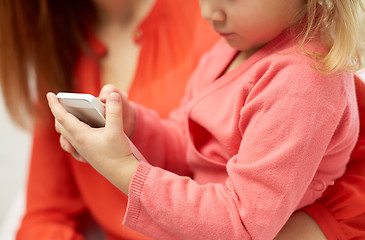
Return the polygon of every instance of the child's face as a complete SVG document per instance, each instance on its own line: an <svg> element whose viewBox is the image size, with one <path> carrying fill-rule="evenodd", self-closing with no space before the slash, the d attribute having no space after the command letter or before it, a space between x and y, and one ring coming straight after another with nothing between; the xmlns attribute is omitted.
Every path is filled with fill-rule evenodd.
<svg viewBox="0 0 365 240"><path fill-rule="evenodd" d="M232 47L241 51L255 51L265 44L273 39L293 23L293 18L302 8L307 0L200 0L202 16L209 21L215 30L222 36L223 36Z"/></svg>

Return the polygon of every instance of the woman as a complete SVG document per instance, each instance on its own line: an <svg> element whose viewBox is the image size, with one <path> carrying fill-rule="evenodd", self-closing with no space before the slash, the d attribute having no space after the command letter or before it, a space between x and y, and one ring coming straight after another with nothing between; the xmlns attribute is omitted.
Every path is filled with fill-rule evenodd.
<svg viewBox="0 0 365 240"><path fill-rule="evenodd" d="M177 105L184 90L186 80L202 53L211 47L217 38L215 34L200 16L197 1L143 0L119 0L80 1L2 1L1 28L1 36L8 36L1 39L2 50L1 59L2 78L7 80L1 83L9 109L17 122L26 122L22 110L37 114L33 130L33 146L28 183L26 212L18 233L18 239L51 239L59 235L66 239L82 239L81 231L83 219L89 213L106 233L108 239L143 239L143 236L121 225L127 198L104 179L88 165L76 161L59 147L59 136L53 129L54 124L48 111L44 106L44 92L48 90L98 93L101 85L108 83L116 84L121 91L128 91L129 98L155 109L163 116L167 116L170 109ZM27 86L28 68L34 69L37 77L34 85L37 89L37 109L34 108L34 99ZM15 91L20 98L13 99Z"/></svg>

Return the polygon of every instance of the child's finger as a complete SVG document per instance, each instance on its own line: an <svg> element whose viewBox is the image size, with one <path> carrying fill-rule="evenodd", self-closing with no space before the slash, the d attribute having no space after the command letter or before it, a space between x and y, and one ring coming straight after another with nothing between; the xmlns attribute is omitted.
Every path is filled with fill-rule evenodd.
<svg viewBox="0 0 365 240"><path fill-rule="evenodd" d="M115 134L119 134L123 129L123 121L122 110L121 95L117 93L112 93L108 96L106 104L106 128L105 126L106 131L112 135Z"/></svg>

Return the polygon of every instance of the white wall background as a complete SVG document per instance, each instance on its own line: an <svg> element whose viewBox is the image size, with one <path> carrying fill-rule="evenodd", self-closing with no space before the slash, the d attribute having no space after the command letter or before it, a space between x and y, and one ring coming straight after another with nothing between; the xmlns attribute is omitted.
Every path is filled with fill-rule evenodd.
<svg viewBox="0 0 365 240"><path fill-rule="evenodd" d="M20 197L24 192L27 172L31 141L30 137L30 133L24 131L14 125L5 109L4 102L0 92L0 239L15 239L12 237L4 237L12 233L12 228L17 228L13 225L18 221L11 221L11 219L16 218L13 213L17 213L21 214L23 206L23 204L19 201L25 197ZM10 225L7 223L13 223Z"/></svg>

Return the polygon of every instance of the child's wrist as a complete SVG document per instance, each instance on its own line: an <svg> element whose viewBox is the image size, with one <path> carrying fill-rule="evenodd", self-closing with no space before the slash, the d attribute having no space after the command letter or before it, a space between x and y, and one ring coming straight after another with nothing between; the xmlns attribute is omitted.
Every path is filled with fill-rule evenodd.
<svg viewBox="0 0 365 240"><path fill-rule="evenodd" d="M127 195L129 194L129 187L134 174L138 168L139 162L135 157L133 154L131 154L123 159L123 161L120 161L118 165L114 168L113 173L114 177L111 180L118 188L120 190Z"/></svg>

